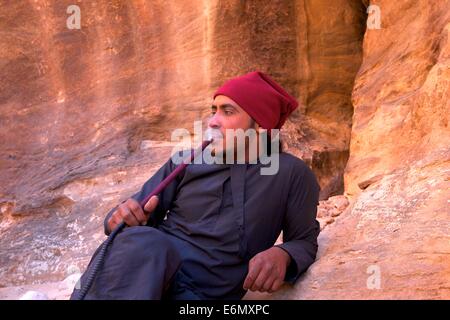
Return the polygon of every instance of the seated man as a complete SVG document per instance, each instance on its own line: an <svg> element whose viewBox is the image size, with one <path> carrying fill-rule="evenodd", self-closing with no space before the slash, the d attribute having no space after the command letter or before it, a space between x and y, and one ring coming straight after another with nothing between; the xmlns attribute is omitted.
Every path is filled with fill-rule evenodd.
<svg viewBox="0 0 450 320"><path fill-rule="evenodd" d="M145 183L140 191L109 212L105 220L105 232L107 236L122 220L129 226L119 233L110 247L102 268L86 297L92 299L241 299L247 291L275 292L286 281L292 283L314 262L318 248L317 239L320 230L316 215L320 188L314 175L303 161L285 152L277 152L279 167L276 174L262 175L259 170L264 166L259 159L253 162L248 148L251 143L258 143L258 138L243 145L245 157L244 163L220 164L189 164L184 173L159 194L148 201L143 210L138 203L177 167L170 159ZM226 129L267 129L280 129L288 116L298 105L295 99L269 77L261 72L252 72L243 76L229 80L215 92L208 128L220 132L223 139L214 138L212 154L224 156L232 151L235 160L238 144L228 147L231 137ZM283 244L273 245L282 230Z"/></svg>

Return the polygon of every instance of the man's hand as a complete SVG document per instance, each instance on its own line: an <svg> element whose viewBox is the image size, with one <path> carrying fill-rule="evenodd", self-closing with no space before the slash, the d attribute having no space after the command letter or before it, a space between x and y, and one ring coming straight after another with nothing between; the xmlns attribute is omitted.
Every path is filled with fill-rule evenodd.
<svg viewBox="0 0 450 320"><path fill-rule="evenodd" d="M244 289L254 291L267 292L271 293L278 290L284 282L286 271L291 259L288 253L279 247L274 247L259 253L252 258L249 262L249 271L243 285Z"/></svg>
<svg viewBox="0 0 450 320"><path fill-rule="evenodd" d="M108 221L108 226L110 232L119 224L123 221L129 226L133 226L144 225L146 224L150 214L154 211L158 204L159 200L157 196L152 196L149 200L144 207L145 211L141 208L140 204L134 199L130 198L119 206L113 213Z"/></svg>

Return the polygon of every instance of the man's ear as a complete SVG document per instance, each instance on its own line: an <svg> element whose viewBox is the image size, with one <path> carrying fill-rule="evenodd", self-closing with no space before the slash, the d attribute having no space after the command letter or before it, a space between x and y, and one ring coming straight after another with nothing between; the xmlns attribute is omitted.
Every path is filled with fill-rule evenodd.
<svg viewBox="0 0 450 320"><path fill-rule="evenodd" d="M258 135L262 134L266 134L267 133L267 129L262 128L254 119L252 119L253 123L253 127L256 131L258 134Z"/></svg>
<svg viewBox="0 0 450 320"><path fill-rule="evenodd" d="M266 133L267 131L268 130L261 127L258 125L257 124L256 130L257 130L259 134Z"/></svg>
<svg viewBox="0 0 450 320"><path fill-rule="evenodd" d="M257 132L261 132L261 130L263 130L257 122L253 119L252 118L253 123L252 126Z"/></svg>

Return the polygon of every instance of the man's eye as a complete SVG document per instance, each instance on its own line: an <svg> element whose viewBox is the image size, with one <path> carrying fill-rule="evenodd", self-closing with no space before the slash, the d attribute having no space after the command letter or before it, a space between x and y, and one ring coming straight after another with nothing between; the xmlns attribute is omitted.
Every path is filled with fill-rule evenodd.
<svg viewBox="0 0 450 320"><path fill-rule="evenodd" d="M231 111L227 111L226 109L225 113L226 115L230 115L234 113Z"/></svg>

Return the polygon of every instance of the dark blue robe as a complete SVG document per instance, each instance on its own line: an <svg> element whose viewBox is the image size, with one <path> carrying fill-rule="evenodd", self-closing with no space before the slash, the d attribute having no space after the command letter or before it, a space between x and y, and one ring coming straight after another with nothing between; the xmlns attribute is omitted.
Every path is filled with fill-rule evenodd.
<svg viewBox="0 0 450 320"><path fill-rule="evenodd" d="M285 280L292 283L314 262L318 248L317 239L320 230L316 215L320 188L315 176L309 167L301 160L283 151L279 156L279 172L274 175L260 175L260 168L265 164L235 164L231 165L209 164L190 164L182 176L168 186L159 196L160 201L147 225L162 232L178 254L176 265L167 268L176 270L176 274L170 278L170 292L175 295L171 298L226 299L241 299L245 293L242 285L248 271L248 262L256 254L273 246L279 234L283 230L283 244L277 245L286 251L291 257ZM135 200L140 201L158 185L177 166L169 159L143 186L141 190L132 196ZM157 252L156 247L165 245L164 241L151 240L152 244L143 245L142 251L148 250ZM109 234L106 223L116 207L107 214L105 221L105 233ZM157 290L167 290L166 282ZM164 263L170 263L170 259L163 259ZM136 268L135 264L129 268Z"/></svg>

